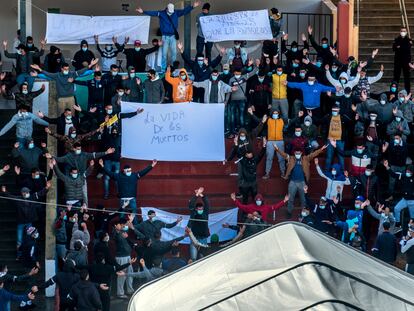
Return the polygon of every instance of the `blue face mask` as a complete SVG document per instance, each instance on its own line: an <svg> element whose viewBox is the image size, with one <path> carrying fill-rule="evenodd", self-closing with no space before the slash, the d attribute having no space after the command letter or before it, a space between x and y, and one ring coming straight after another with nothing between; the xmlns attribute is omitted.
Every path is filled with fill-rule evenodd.
<svg viewBox="0 0 414 311"><path fill-rule="evenodd" d="M63 218L64 222L65 221L67 220L67 216L65 215Z"/></svg>
<svg viewBox="0 0 414 311"><path fill-rule="evenodd" d="M328 44L327 43L323 43L322 46L322 48L326 49L327 47L328 49Z"/></svg>
<svg viewBox="0 0 414 311"><path fill-rule="evenodd" d="M337 69L339 68L335 67L332 67L332 72L337 72Z"/></svg>
<svg viewBox="0 0 414 311"><path fill-rule="evenodd" d="M279 77L280 76L283 74L283 71L276 71L276 73Z"/></svg>
<svg viewBox="0 0 414 311"><path fill-rule="evenodd" d="M293 63L292 66L294 68L298 68L299 66L299 64L295 63Z"/></svg>
<svg viewBox="0 0 414 311"><path fill-rule="evenodd" d="M211 77L212 81L216 81L218 78L218 76L212 75Z"/></svg>
<svg viewBox="0 0 414 311"><path fill-rule="evenodd" d="M391 92L394 92L394 94L397 90L397 88L395 87L391 87Z"/></svg>
<svg viewBox="0 0 414 311"><path fill-rule="evenodd" d="M229 74L229 70L223 70L223 74L228 75Z"/></svg>
<svg viewBox="0 0 414 311"><path fill-rule="evenodd" d="M319 69L322 65L322 63L318 61L318 62L315 63L315 67L316 65Z"/></svg>
<svg viewBox="0 0 414 311"><path fill-rule="evenodd" d="M363 149L357 149L357 152L358 154L362 154L363 153Z"/></svg>
<svg viewBox="0 0 414 311"><path fill-rule="evenodd" d="M34 147L34 143L29 143L28 146L29 149L33 149Z"/></svg>
<svg viewBox="0 0 414 311"><path fill-rule="evenodd" d="M82 47L82 51L85 52L89 49L86 47Z"/></svg>
<svg viewBox="0 0 414 311"><path fill-rule="evenodd" d="M135 51L139 52L141 48L139 47L135 47L135 49L134 47Z"/></svg>
<svg viewBox="0 0 414 311"><path fill-rule="evenodd" d="M117 76L118 74L118 72L115 72L113 71L111 72L112 76Z"/></svg>
<svg viewBox="0 0 414 311"><path fill-rule="evenodd" d="M252 71L252 67L250 66L245 69L249 72Z"/></svg>
<svg viewBox="0 0 414 311"><path fill-rule="evenodd" d="M129 172L125 172L125 175L129 177L130 176L132 175L132 172L128 171Z"/></svg>
<svg viewBox="0 0 414 311"><path fill-rule="evenodd" d="M135 78L135 73L130 73L129 76L130 74L130 78Z"/></svg>
<svg viewBox="0 0 414 311"><path fill-rule="evenodd" d="M332 111L332 116L338 116L338 111Z"/></svg>
<svg viewBox="0 0 414 311"><path fill-rule="evenodd" d="M258 78L258 80L261 84L262 82L263 84L264 78Z"/></svg>
<svg viewBox="0 0 414 311"><path fill-rule="evenodd" d="M302 79L303 78L307 75L304 73L299 73L299 75Z"/></svg>
<svg viewBox="0 0 414 311"><path fill-rule="evenodd" d="M197 62L200 67L205 63L201 60L198 60Z"/></svg>
<svg viewBox="0 0 414 311"><path fill-rule="evenodd" d="M405 97L399 97L399 102L402 103L403 103L405 99L403 98Z"/></svg>
<svg viewBox="0 0 414 311"><path fill-rule="evenodd" d="M34 179L37 179L35 180L40 179L40 175L38 174L37 173L34 177Z"/></svg>
<svg viewBox="0 0 414 311"><path fill-rule="evenodd" d="M292 52L296 53L298 50L298 48L292 48L292 50L291 48Z"/></svg>
<svg viewBox="0 0 414 311"><path fill-rule="evenodd" d="M78 177L78 173L71 173L72 178L76 179Z"/></svg>

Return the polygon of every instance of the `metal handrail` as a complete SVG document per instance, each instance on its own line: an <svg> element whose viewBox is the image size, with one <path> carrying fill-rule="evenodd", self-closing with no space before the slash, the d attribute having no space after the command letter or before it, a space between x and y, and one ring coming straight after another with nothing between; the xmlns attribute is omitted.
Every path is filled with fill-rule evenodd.
<svg viewBox="0 0 414 311"><path fill-rule="evenodd" d="M411 37L410 35L410 31L408 18L405 4L405 0L399 0L400 9L402 21L403 26L407 28L408 36Z"/></svg>

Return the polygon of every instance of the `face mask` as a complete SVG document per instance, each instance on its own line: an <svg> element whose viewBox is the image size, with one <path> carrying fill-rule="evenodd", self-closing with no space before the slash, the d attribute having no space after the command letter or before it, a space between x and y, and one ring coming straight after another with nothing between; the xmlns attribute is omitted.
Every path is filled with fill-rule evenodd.
<svg viewBox="0 0 414 311"><path fill-rule="evenodd" d="M121 91L117 93L119 94L118 95L121 97L125 94L123 93L125 92Z"/></svg>
<svg viewBox="0 0 414 311"><path fill-rule="evenodd" d="M338 112L336 111L332 111L332 116L338 116Z"/></svg>
<svg viewBox="0 0 414 311"><path fill-rule="evenodd" d="M319 205L320 210L321 209L325 209L326 205Z"/></svg>
<svg viewBox="0 0 414 311"><path fill-rule="evenodd" d="M114 71L111 72L112 76L117 76L118 74L118 72Z"/></svg>
<svg viewBox="0 0 414 311"><path fill-rule="evenodd" d="M311 86L313 86L315 82L316 81L308 81L308 84Z"/></svg>
<svg viewBox="0 0 414 311"><path fill-rule="evenodd" d="M295 154L295 157L298 161L301 157L301 154Z"/></svg>
<svg viewBox="0 0 414 311"><path fill-rule="evenodd" d="M35 180L40 179L40 175L38 174L37 173L34 177L34 179L37 179Z"/></svg>
<svg viewBox="0 0 414 311"><path fill-rule="evenodd" d="M132 172L130 171L126 171L125 173L126 177L127 175L128 177L132 175Z"/></svg>
<svg viewBox="0 0 414 311"><path fill-rule="evenodd" d="M283 73L283 71L278 71L275 73L279 76L281 76Z"/></svg>
<svg viewBox="0 0 414 311"><path fill-rule="evenodd" d="M234 46L236 47L234 48L239 49L241 45L239 44L238 44Z"/></svg>
<svg viewBox="0 0 414 311"><path fill-rule="evenodd" d="M401 32L400 33L401 37L405 37L407 34L408 33L403 31Z"/></svg>
<svg viewBox="0 0 414 311"><path fill-rule="evenodd" d="M292 67L295 68L299 67L299 64L295 63L294 64L293 62Z"/></svg>
<svg viewBox="0 0 414 311"><path fill-rule="evenodd" d="M139 47L135 47L135 51L139 52L141 48Z"/></svg>
<svg viewBox="0 0 414 311"><path fill-rule="evenodd" d="M113 110L112 109L108 109L107 112L107 114L112 114L113 112Z"/></svg>
<svg viewBox="0 0 414 311"><path fill-rule="evenodd" d="M311 122L307 121L304 122L305 126L309 127L311 124Z"/></svg>
<svg viewBox="0 0 414 311"><path fill-rule="evenodd" d="M351 94L345 94L345 96L344 94L345 98L350 98L351 96Z"/></svg>
<svg viewBox="0 0 414 311"><path fill-rule="evenodd" d="M291 48L292 52L296 53L298 50L298 48L292 48L292 50Z"/></svg>
<svg viewBox="0 0 414 311"><path fill-rule="evenodd" d="M203 214L203 210L197 210L197 213L198 215L202 215Z"/></svg>
<svg viewBox="0 0 414 311"><path fill-rule="evenodd" d="M327 43L323 43L322 46L322 48L326 49L327 47L328 49L328 44Z"/></svg>
<svg viewBox="0 0 414 311"><path fill-rule="evenodd" d="M35 233L34 235L33 233L33 238L36 239L39 237L39 233Z"/></svg>
<svg viewBox="0 0 414 311"><path fill-rule="evenodd" d="M78 177L78 173L71 173L72 178L76 179Z"/></svg>
<svg viewBox="0 0 414 311"><path fill-rule="evenodd" d="M108 51L111 51L112 50L112 46L107 46L104 48Z"/></svg>
<svg viewBox="0 0 414 311"><path fill-rule="evenodd" d="M246 136L241 136L239 137L241 141L245 141L246 140Z"/></svg>
<svg viewBox="0 0 414 311"><path fill-rule="evenodd" d="M307 212L303 212L302 210L301 215L303 218L308 216L308 213Z"/></svg>
<svg viewBox="0 0 414 311"><path fill-rule="evenodd" d="M375 116L370 116L370 120L373 121L375 121L377 117Z"/></svg>
<svg viewBox="0 0 414 311"><path fill-rule="evenodd" d="M261 206L262 205L262 201L260 200L256 200L256 204L257 206Z"/></svg>
<svg viewBox="0 0 414 311"><path fill-rule="evenodd" d="M29 143L28 146L29 149L33 149L34 147L34 143Z"/></svg>
<svg viewBox="0 0 414 311"><path fill-rule="evenodd" d="M405 176L406 174L406 178L407 176L408 178L412 177L413 174L411 173L406 172Z"/></svg>
<svg viewBox="0 0 414 311"><path fill-rule="evenodd" d="M22 55L22 51L21 50L17 50L17 54Z"/></svg>
<svg viewBox="0 0 414 311"><path fill-rule="evenodd" d="M304 73L299 73L299 75L302 79L303 78L307 75Z"/></svg>
<svg viewBox="0 0 414 311"><path fill-rule="evenodd" d="M368 177L372 175L372 172L370 171L365 171L365 175Z"/></svg>
<svg viewBox="0 0 414 311"><path fill-rule="evenodd" d="M64 70L63 73L64 75L68 75L69 74L69 70Z"/></svg>
<svg viewBox="0 0 414 311"><path fill-rule="evenodd" d="M402 103L403 103L405 99L403 98L405 97L399 97L399 102Z"/></svg>
<svg viewBox="0 0 414 311"><path fill-rule="evenodd" d="M23 196L24 199L28 199L30 197L30 193L24 193Z"/></svg>
<svg viewBox="0 0 414 311"><path fill-rule="evenodd" d="M273 114L272 117L272 119L278 119L279 118L279 114Z"/></svg>
<svg viewBox="0 0 414 311"><path fill-rule="evenodd" d="M28 90L24 90L21 92L25 95L29 94L28 93Z"/></svg>
<svg viewBox="0 0 414 311"><path fill-rule="evenodd" d="M302 132L300 131L295 131L295 135L296 137L300 137Z"/></svg>
<svg viewBox="0 0 414 311"><path fill-rule="evenodd" d="M358 154L362 154L363 153L363 149L357 149L357 152Z"/></svg>
<svg viewBox="0 0 414 311"><path fill-rule="evenodd" d="M394 119L398 122L401 122L401 117L397 117Z"/></svg>
<svg viewBox="0 0 414 311"><path fill-rule="evenodd" d="M82 47L82 51L85 52L89 49L86 47Z"/></svg>
<svg viewBox="0 0 414 311"><path fill-rule="evenodd" d="M198 65L201 67L202 66L204 62L201 60L202 61L197 61Z"/></svg>
<svg viewBox="0 0 414 311"><path fill-rule="evenodd" d="M103 240L105 242L109 242L110 239L109 236L105 236Z"/></svg>
<svg viewBox="0 0 414 311"><path fill-rule="evenodd" d="M241 77L241 75L236 75L234 76L238 81Z"/></svg>
<svg viewBox="0 0 414 311"><path fill-rule="evenodd" d="M394 94L397 90L397 88L395 87L391 87L391 92L394 92Z"/></svg>
<svg viewBox="0 0 414 311"><path fill-rule="evenodd" d="M71 133L70 137L71 135L71 138L76 138L77 134L76 136L76 133Z"/></svg>
<svg viewBox="0 0 414 311"><path fill-rule="evenodd" d="M65 221L67 220L67 216L66 214L63 218L64 222Z"/></svg>
<svg viewBox="0 0 414 311"><path fill-rule="evenodd" d="M223 74L228 75L229 74L229 70L223 70Z"/></svg>
<svg viewBox="0 0 414 311"><path fill-rule="evenodd" d="M214 75L212 76L211 77L212 81L216 81L218 78L219 77Z"/></svg>
<svg viewBox="0 0 414 311"><path fill-rule="evenodd" d="M180 76L182 80L186 80L187 76L188 75L182 75Z"/></svg>
<svg viewBox="0 0 414 311"><path fill-rule="evenodd" d="M71 221L69 222L75 223L76 221L77 220L73 218L69 220Z"/></svg>
<svg viewBox="0 0 414 311"><path fill-rule="evenodd" d="M384 218L388 218L388 215L387 217L385 213L381 213L381 217Z"/></svg>
<svg viewBox="0 0 414 311"><path fill-rule="evenodd" d="M340 79L340 83L342 84L346 84L347 80L345 79Z"/></svg>
<svg viewBox="0 0 414 311"><path fill-rule="evenodd" d="M264 78L258 78L258 80L261 84L262 82L263 84Z"/></svg>
<svg viewBox="0 0 414 311"><path fill-rule="evenodd" d="M322 63L321 62L317 62L316 61L315 66L320 67L322 66Z"/></svg>
<svg viewBox="0 0 414 311"><path fill-rule="evenodd" d="M252 71L253 68L250 66L245 69L249 72Z"/></svg>
<svg viewBox="0 0 414 311"><path fill-rule="evenodd" d="M66 120L70 121L72 118L72 116L68 115L70 116L66 116Z"/></svg>
<svg viewBox="0 0 414 311"><path fill-rule="evenodd" d="M81 149L76 149L75 152L76 155L80 155L82 151Z"/></svg>
<svg viewBox="0 0 414 311"><path fill-rule="evenodd" d="M129 228L126 224L123 228L123 231L127 232L129 229Z"/></svg>
<svg viewBox="0 0 414 311"><path fill-rule="evenodd" d="M361 204L355 204L354 207L355 205L355 209L360 209L361 208Z"/></svg>
<svg viewBox="0 0 414 311"><path fill-rule="evenodd" d="M400 144L400 140L398 139L394 139L394 143L395 145L399 145Z"/></svg>
<svg viewBox="0 0 414 311"><path fill-rule="evenodd" d="M135 78L135 73L131 73L129 74L130 78Z"/></svg>
<svg viewBox="0 0 414 311"><path fill-rule="evenodd" d="M332 170L331 173L333 176L336 176L337 173L336 170Z"/></svg>
<svg viewBox="0 0 414 311"><path fill-rule="evenodd" d="M28 47L30 48L34 46L33 45L32 43L28 43L27 46Z"/></svg>
<svg viewBox="0 0 414 311"><path fill-rule="evenodd" d="M380 104L383 105L387 104L386 103L386 101L384 100L380 100Z"/></svg>

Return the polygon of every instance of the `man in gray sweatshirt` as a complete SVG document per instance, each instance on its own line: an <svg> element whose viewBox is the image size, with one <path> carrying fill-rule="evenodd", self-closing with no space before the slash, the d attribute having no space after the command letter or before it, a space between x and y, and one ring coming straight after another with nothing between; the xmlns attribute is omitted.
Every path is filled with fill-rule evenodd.
<svg viewBox="0 0 414 311"><path fill-rule="evenodd" d="M73 114L74 114L73 106L76 105L75 96L75 91L73 81L88 70L94 67L98 63L99 59L93 59L89 65L89 66L77 71L69 71L69 64L66 63L62 64L61 72L55 73L51 73L43 70L37 65L31 65L32 68L38 71L56 82L57 95L58 99L58 107L59 113L63 113L66 108L71 109Z"/></svg>
<svg viewBox="0 0 414 311"><path fill-rule="evenodd" d="M148 71L148 78L144 83L144 87L146 96L145 101L147 103L161 104L164 100L165 95L165 91L164 86L162 81L159 77L155 70L152 69Z"/></svg>

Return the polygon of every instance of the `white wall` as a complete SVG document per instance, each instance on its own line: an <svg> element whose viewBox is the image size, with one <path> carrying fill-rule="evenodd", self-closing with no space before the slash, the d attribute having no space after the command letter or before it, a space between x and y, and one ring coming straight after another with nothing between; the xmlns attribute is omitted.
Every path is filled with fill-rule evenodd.
<svg viewBox="0 0 414 311"><path fill-rule="evenodd" d="M137 1L127 0L69 0L32 0L34 5L47 11L47 8L60 8L61 13L87 15L133 15L137 6ZM269 0L246 0L242 1L238 0L211 0L211 14L219 14L242 10L270 8L276 5L281 12L314 13L321 13L322 5L320 0L280 0L276 2ZM17 0L1 0L2 8L0 11L0 39L7 39L12 43L17 27ZM33 36L37 42L45 35L46 25L46 17L44 13L33 7L32 15L33 23ZM160 0L144 1L138 1L144 9L153 10L162 9L170 1L166 0ZM194 49L195 43L196 30L195 23L195 17L201 10L201 6L192 12L192 45ZM150 39L155 36L158 26L158 22L156 18L152 18L151 25ZM127 3L131 6L129 12L125 12L121 10L121 3ZM71 50L72 54L79 46L61 46L62 50ZM182 17L180 24L180 32L183 33L183 26L184 22ZM182 1L176 7L182 7L183 3ZM66 59L71 59L66 54Z"/></svg>

